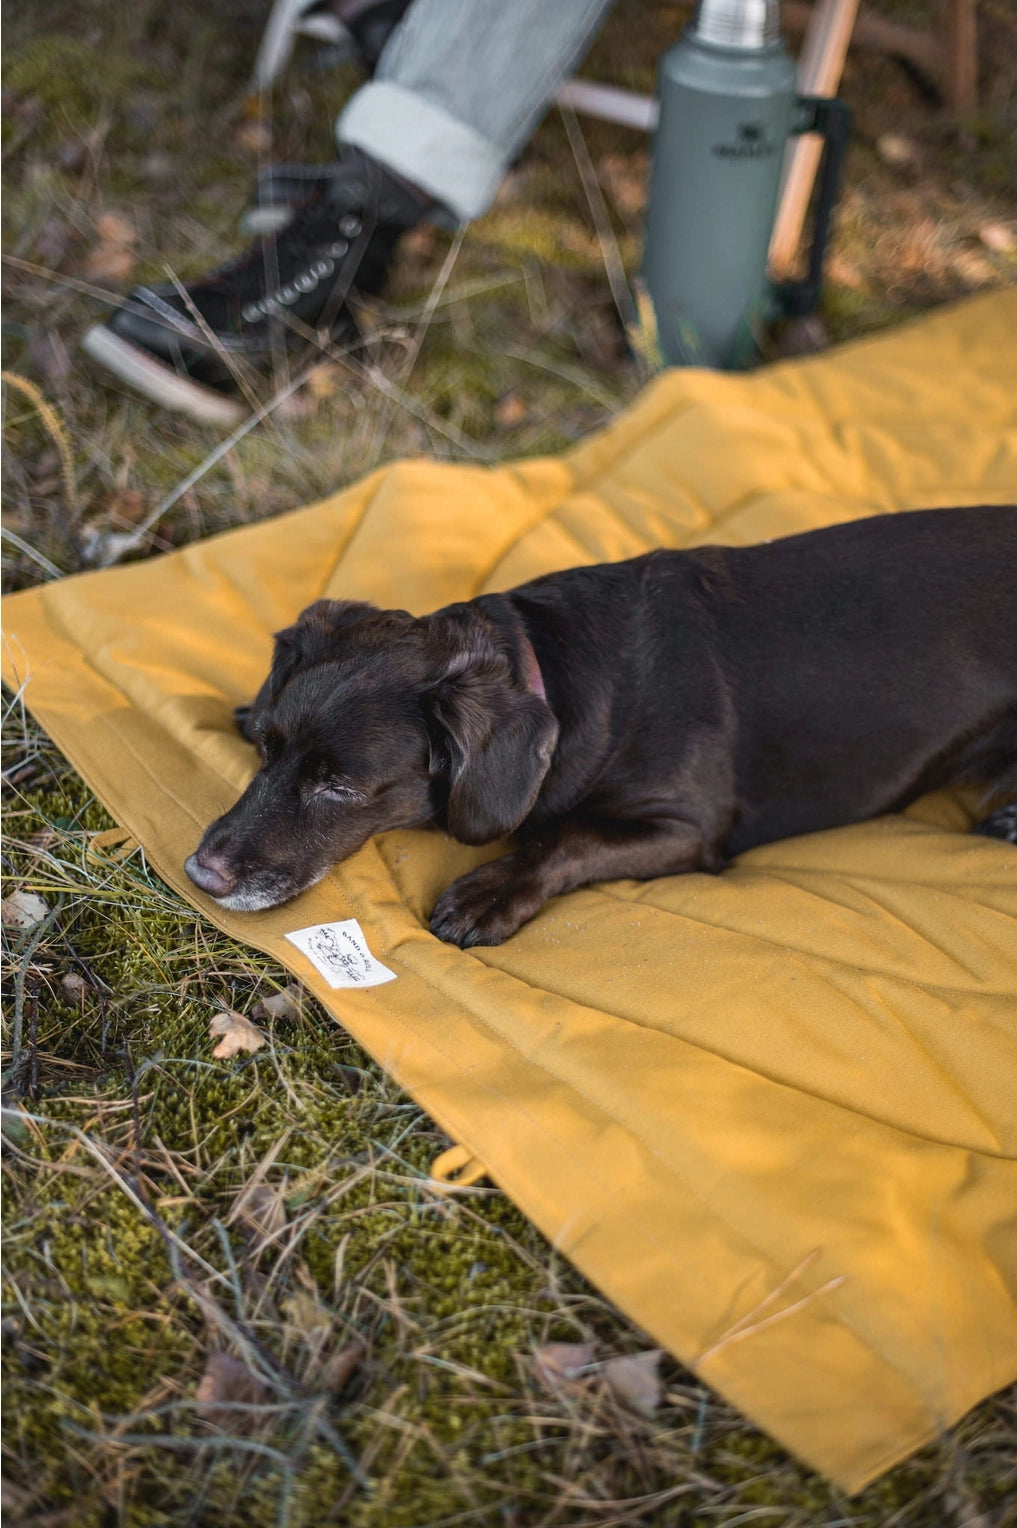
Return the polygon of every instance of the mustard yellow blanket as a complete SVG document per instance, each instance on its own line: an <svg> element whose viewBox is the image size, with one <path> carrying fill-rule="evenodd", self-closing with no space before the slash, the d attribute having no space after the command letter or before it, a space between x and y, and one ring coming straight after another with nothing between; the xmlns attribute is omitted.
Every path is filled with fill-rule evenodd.
<svg viewBox="0 0 1017 1528"><path fill-rule="evenodd" d="M425 918L438 891L480 856L433 833L405 831L380 837L295 904L257 915L218 912L197 895L181 869L205 825L237 796L256 761L230 723L233 704L249 699L268 669L271 633L319 595L364 597L420 612L567 565L716 540L743 544L871 513L1017 499L1017 294L996 294L831 354L739 377L678 370L662 377L610 428L565 456L486 469L418 462L393 465L325 502L143 564L51 584L9 599L4 675L169 883L223 927L289 966L570 1258L643 1328L797 1454L849 1490L858 1488L1017 1374L1017 850L965 834L967 811L954 797L929 798L904 816L755 849L726 874L604 884L555 901L504 947L461 952L430 936ZM333 991L285 934L352 917L395 979L367 990Z"/></svg>

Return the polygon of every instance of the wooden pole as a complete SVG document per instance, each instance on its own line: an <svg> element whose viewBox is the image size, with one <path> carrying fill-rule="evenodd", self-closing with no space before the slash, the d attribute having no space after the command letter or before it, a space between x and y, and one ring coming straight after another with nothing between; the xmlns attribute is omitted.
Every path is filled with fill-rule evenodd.
<svg viewBox="0 0 1017 1528"><path fill-rule="evenodd" d="M837 92L860 0L818 0L813 9L799 61L798 89L804 95L834 96ZM817 134L807 134L792 141L786 152L777 215L770 245L769 258L771 274L778 279L789 273L797 252L822 150L822 140Z"/></svg>

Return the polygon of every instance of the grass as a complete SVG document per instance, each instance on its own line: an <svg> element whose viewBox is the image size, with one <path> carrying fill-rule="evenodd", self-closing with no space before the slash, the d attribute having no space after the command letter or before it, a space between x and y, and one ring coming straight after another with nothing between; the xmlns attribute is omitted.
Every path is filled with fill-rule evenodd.
<svg viewBox="0 0 1017 1528"><path fill-rule="evenodd" d="M497 1191L482 1186L437 1196L426 1173L447 1140L307 996L262 1024L270 1046L232 1061L212 1058L208 1021L224 1007L247 1015L291 983L284 971L206 926L133 855L96 847L111 822L14 699L4 712L6 885L43 896L50 913L31 929L5 928L5 1508L11 1522L84 1528L148 1524L546 1528L755 1523L790 1528L998 1528L1015 1521L1015 1396L988 1399L947 1436L848 1502L667 1360L660 1406L645 1416L612 1392L602 1362L649 1343L576 1274ZM303 503L398 455L489 461L559 449L612 417L644 380L623 344L582 182L562 122L549 117L492 210L460 241L425 231L408 240L361 361L324 353L307 383L203 473L219 437L107 388L76 359L75 339L124 285L166 269L194 275L236 245L235 219L260 154L325 159L336 96L354 80L294 67L267 117L245 107L244 80L264 16L234 0L207 9L83 0L9 18L3 129L6 167L4 365L29 381L56 411L74 463L69 489L60 448L27 392L7 390L4 588L86 567L99 538L157 516L138 549L142 556ZM844 86L858 124L831 261L823 320L832 338L849 337L1017 274L1012 184L1016 26L1006 0L983 0L983 103L977 121L953 125L891 61L852 54ZM655 57L686 14L677 6L622 0L586 72L647 90ZM645 146L635 134L582 124L627 269L636 266ZM541 1381L533 1356L548 1341L595 1344L594 1360L577 1380ZM286 369L254 383L263 402L288 382ZM905 136L909 158L889 158L885 135Z"/></svg>

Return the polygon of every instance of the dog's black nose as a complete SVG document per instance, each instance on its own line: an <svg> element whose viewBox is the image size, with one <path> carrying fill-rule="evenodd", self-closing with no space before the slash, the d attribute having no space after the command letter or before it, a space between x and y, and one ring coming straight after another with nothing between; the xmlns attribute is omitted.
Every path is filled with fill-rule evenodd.
<svg viewBox="0 0 1017 1528"><path fill-rule="evenodd" d="M186 860L184 867L191 880L202 890L213 897L222 898L232 891L236 883L236 876L229 874L223 858L199 849Z"/></svg>

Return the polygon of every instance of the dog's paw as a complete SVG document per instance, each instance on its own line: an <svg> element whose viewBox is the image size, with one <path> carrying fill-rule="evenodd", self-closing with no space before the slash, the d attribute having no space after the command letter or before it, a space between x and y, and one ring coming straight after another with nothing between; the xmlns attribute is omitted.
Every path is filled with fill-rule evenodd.
<svg viewBox="0 0 1017 1528"><path fill-rule="evenodd" d="M998 808L973 828L974 833L1003 840L1012 844L1017 844L1017 801Z"/></svg>
<svg viewBox="0 0 1017 1528"><path fill-rule="evenodd" d="M234 726L247 741L253 742L254 740L251 729L254 707L252 703L235 707L233 711Z"/></svg>
<svg viewBox="0 0 1017 1528"><path fill-rule="evenodd" d="M483 866L455 881L438 900L430 918L430 931L444 941L465 949L479 945L491 946L503 943L539 910L546 898L531 884L519 884L506 862L508 856Z"/></svg>

